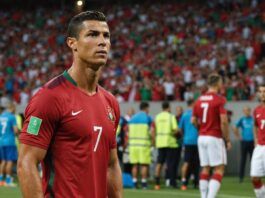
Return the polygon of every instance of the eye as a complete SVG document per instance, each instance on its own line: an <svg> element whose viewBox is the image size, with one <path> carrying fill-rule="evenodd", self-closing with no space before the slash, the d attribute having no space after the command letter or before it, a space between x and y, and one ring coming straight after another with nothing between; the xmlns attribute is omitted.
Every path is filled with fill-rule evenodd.
<svg viewBox="0 0 265 198"><path fill-rule="evenodd" d="M104 36L106 38L110 38L110 34L109 33L105 33Z"/></svg>
<svg viewBox="0 0 265 198"><path fill-rule="evenodd" d="M92 37L96 37L100 34L97 32L91 32L87 34L87 36Z"/></svg>

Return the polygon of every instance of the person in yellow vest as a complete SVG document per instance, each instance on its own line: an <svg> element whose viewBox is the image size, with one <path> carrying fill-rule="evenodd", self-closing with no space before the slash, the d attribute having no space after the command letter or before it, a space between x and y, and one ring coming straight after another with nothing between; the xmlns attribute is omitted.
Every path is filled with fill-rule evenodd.
<svg viewBox="0 0 265 198"><path fill-rule="evenodd" d="M141 170L141 178L142 188L145 189L147 188L147 183L148 169L151 162L151 138L150 127L152 123L152 118L148 115L149 111L149 104L146 102L142 102L140 105L140 112L139 112L132 116L132 117L129 122L129 156L130 162L132 165L132 172L133 180L135 188L138 188L138 184L137 180L138 174L138 164Z"/></svg>
<svg viewBox="0 0 265 198"><path fill-rule="evenodd" d="M155 139L155 146L158 150L157 165L156 164L155 175L155 181L156 179L155 189L158 190L160 189L160 176L162 167L165 162L166 162L166 164L170 181L170 186L174 187L175 189L176 185L176 168L177 160L176 160L178 144L177 145L176 136L178 127L177 122L175 116L171 113L170 112L170 106L169 102L166 101L162 103L162 112L157 115L155 119L152 134L153 139Z"/></svg>

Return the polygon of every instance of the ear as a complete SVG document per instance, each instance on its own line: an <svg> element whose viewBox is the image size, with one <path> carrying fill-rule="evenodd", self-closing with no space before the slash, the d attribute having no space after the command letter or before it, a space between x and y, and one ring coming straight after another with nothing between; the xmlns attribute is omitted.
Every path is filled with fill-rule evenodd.
<svg viewBox="0 0 265 198"><path fill-rule="evenodd" d="M77 51L77 42L76 38L72 37L67 37L67 41L66 41L69 48L70 48L74 51Z"/></svg>

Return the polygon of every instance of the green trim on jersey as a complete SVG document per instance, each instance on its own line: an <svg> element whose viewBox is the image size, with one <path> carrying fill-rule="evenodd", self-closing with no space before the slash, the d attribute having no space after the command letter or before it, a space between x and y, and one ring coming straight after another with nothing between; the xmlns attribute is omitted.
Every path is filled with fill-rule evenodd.
<svg viewBox="0 0 265 198"><path fill-rule="evenodd" d="M71 77L67 71L66 69L63 73L63 76L71 83L76 86L77 86L77 84L73 78Z"/></svg>

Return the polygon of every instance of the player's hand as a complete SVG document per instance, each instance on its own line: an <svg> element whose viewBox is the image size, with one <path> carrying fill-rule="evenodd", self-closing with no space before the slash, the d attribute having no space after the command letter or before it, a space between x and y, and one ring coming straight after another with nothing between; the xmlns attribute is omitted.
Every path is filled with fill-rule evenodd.
<svg viewBox="0 0 265 198"><path fill-rule="evenodd" d="M228 142L227 140L226 145L227 150L231 150L232 146L231 142L229 140Z"/></svg>

